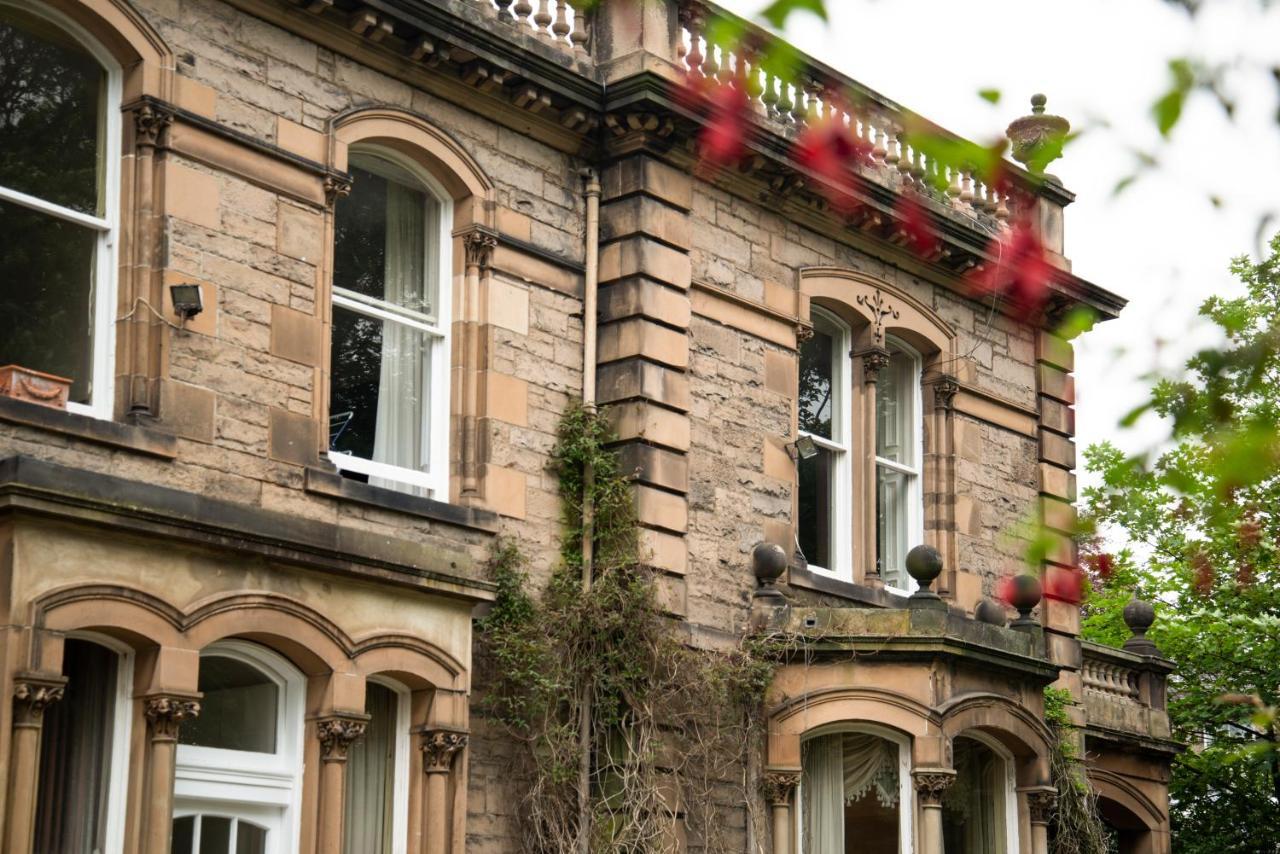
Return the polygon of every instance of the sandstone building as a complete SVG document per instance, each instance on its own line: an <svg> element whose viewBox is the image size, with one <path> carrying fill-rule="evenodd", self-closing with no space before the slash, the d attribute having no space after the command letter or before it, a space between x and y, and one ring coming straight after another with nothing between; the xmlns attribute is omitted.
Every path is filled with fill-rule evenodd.
<svg viewBox="0 0 1280 854"><path fill-rule="evenodd" d="M1003 184L907 143L903 130L924 120L812 59L790 77L757 64L771 37L749 27L751 49L714 44L714 7L699 0L608 1L592 12L561 0L0 0L0 365L20 365L0 399L0 691L0 848L12 853L428 854L519 851L519 827L501 737L472 712L472 618L495 594L482 566L499 533L517 539L542 578L557 560L558 504L548 459L560 413L590 384L615 423L665 608L710 647L757 619L788 628L827 627L824 649L776 676L757 791L727 809L742 851L1045 852L1053 737L1043 722L1043 687L1053 682L1072 691L1093 785L1125 852L1168 851L1166 663L1153 649L1107 650L1080 642L1078 606L1046 598L1022 631L975 618L981 602L1022 560L1015 526L1034 515L1056 532L1044 569L1049 580L1073 567L1073 358L1056 320L1079 306L1108 319L1124 301L1071 273L1061 237L1068 191L1010 164ZM1014 216L1032 221L1054 267L1048 308L1032 317L971 293L966 275L996 262L988 243ZM688 75L738 81L751 108L734 161L708 165L697 144L708 113L681 93ZM831 176L797 159L792 141L822 120L846 123L869 150L851 208L831 203ZM909 607L905 553L923 542L940 552L942 609ZM752 550L761 542L785 547L784 599L759 594ZM922 254L900 200L920 195L940 225Z"/></svg>

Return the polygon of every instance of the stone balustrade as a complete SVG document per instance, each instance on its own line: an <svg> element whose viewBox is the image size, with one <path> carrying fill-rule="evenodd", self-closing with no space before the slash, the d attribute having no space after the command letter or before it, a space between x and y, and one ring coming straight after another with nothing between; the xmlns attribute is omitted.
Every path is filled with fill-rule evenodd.
<svg viewBox="0 0 1280 854"><path fill-rule="evenodd" d="M492 12L498 23L534 33L562 50L582 56L587 55L589 39L588 17L585 11L586 4L579 2L575 5L567 0L537 0L536 5L528 0L471 0L477 7Z"/></svg>
<svg viewBox="0 0 1280 854"><path fill-rule="evenodd" d="M1157 655L1145 655L1086 641L1082 643L1082 663L1081 672L1086 710L1090 728L1098 728L1143 738L1166 739L1170 737L1166 687L1167 677L1173 668L1172 663Z"/></svg>
<svg viewBox="0 0 1280 854"><path fill-rule="evenodd" d="M1099 657L1085 657L1083 662L1082 679L1086 692L1095 692L1125 701L1138 701L1140 697L1138 685L1140 675L1129 664L1106 660Z"/></svg>

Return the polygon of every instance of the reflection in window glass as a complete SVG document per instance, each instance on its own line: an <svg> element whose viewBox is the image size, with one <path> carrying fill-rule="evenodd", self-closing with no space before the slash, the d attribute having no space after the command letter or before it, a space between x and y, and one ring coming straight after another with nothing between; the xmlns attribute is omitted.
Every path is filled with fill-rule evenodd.
<svg viewBox="0 0 1280 854"><path fill-rule="evenodd" d="M816 449L816 456L796 459L798 481L797 500L797 540L801 552L812 567L843 573L849 569L847 555L842 553L840 533L851 524L846 495L848 456L846 370L847 331L835 317L816 309L812 314L813 335L799 347L798 422L800 435L810 437Z"/></svg>
<svg viewBox="0 0 1280 854"><path fill-rule="evenodd" d="M910 582L905 569L905 557L911 547L917 518L922 512L919 495L919 469L917 439L921 428L917 399L920 378L917 357L891 340L889 364L879 373L876 389L876 543L877 567L884 582L889 586L906 590Z"/></svg>
<svg viewBox="0 0 1280 854"><path fill-rule="evenodd" d="M957 779L945 791L943 799L943 822L945 849L948 854L1005 854L1007 837L1006 816L1007 792L1006 767L1004 761L988 747L975 739L959 737L953 741L953 756Z"/></svg>
<svg viewBox="0 0 1280 854"><path fill-rule="evenodd" d="M255 667L239 660L215 655L201 656L200 665L199 689L202 694L200 715L184 720L179 733L179 744L272 754L276 749L279 690L277 684Z"/></svg>
<svg viewBox="0 0 1280 854"><path fill-rule="evenodd" d="M68 680L62 700L49 706L43 717L34 850L72 854L96 854L105 850L113 723L116 707L119 656L113 651L89 641L69 639L65 642L63 672Z"/></svg>
<svg viewBox="0 0 1280 854"><path fill-rule="evenodd" d="M266 854L267 829L238 818L215 815L191 815L175 818L172 827L171 854Z"/></svg>
<svg viewBox="0 0 1280 854"><path fill-rule="evenodd" d="M819 567L835 569L834 513L836 481L834 467L836 455L826 449L819 449L815 457L797 460L798 485L799 543L802 552L810 563Z"/></svg>
<svg viewBox="0 0 1280 854"><path fill-rule="evenodd" d="M398 696L393 690L371 681L366 688L366 712L370 717L364 737L353 744L349 751L346 783L344 833L346 854L390 854L392 847L395 760Z"/></svg>
<svg viewBox="0 0 1280 854"><path fill-rule="evenodd" d="M880 373L876 387L877 409L877 419L876 452L878 457L910 466L915 464L916 413L915 409L916 362L912 355L900 349L891 349L889 363Z"/></svg>
<svg viewBox="0 0 1280 854"><path fill-rule="evenodd" d="M838 393L833 381L836 370L834 361L835 347L832 330L815 320L813 335L800 346L799 413L799 429L803 432L832 439L833 395Z"/></svg>
<svg viewBox="0 0 1280 854"><path fill-rule="evenodd" d="M900 795L899 746L888 740L868 733L838 733L806 740L802 746L802 772L800 788L802 851L806 854L900 854Z"/></svg>

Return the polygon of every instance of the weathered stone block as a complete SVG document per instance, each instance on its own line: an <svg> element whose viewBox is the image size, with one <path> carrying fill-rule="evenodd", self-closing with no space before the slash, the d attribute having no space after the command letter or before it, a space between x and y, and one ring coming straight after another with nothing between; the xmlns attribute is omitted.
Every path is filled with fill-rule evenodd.
<svg viewBox="0 0 1280 854"><path fill-rule="evenodd" d="M602 326L599 331L598 360L603 363L635 357L640 357L669 366L682 369L688 366L689 355L688 338L685 333L639 318L632 318Z"/></svg>
<svg viewBox="0 0 1280 854"><path fill-rule="evenodd" d="M692 203L692 176L687 172L679 170L645 155L634 155L607 167L602 176L602 198L607 201L641 193L652 196L682 210L688 210Z"/></svg>
<svg viewBox="0 0 1280 854"><path fill-rule="evenodd" d="M640 440L680 451L687 451L690 446L690 424L687 416L644 401L632 401L610 407L606 413L614 431L622 441Z"/></svg>
<svg viewBox="0 0 1280 854"><path fill-rule="evenodd" d="M603 246L600 251L599 268L600 282L605 283L618 279L641 275L680 289L688 289L691 281L691 259L687 253L641 235L615 241Z"/></svg>
<svg viewBox="0 0 1280 854"><path fill-rule="evenodd" d="M641 484L634 487L635 503L638 521L643 525L677 533L685 533L688 529L688 502L683 496Z"/></svg>
<svg viewBox="0 0 1280 854"><path fill-rule="evenodd" d="M676 290L642 278L631 278L618 281L600 290L599 317L602 322L619 320L634 316L644 316L672 327L687 328L691 318L690 301L687 292Z"/></svg>
<svg viewBox="0 0 1280 854"><path fill-rule="evenodd" d="M643 444L629 444L619 449L619 459L621 470L626 474L634 476L639 482L649 484L677 492L687 492L689 484L689 469L687 457L683 454Z"/></svg>
<svg viewBox="0 0 1280 854"><path fill-rule="evenodd" d="M597 375L597 390L600 403L613 403L634 398L642 398L658 402L672 409L687 411L690 405L689 375L639 358L600 366Z"/></svg>
<svg viewBox="0 0 1280 854"><path fill-rule="evenodd" d="M606 242L630 236L643 234L679 249L688 249L691 242L691 230L688 214L648 196L634 196L601 206L601 241Z"/></svg>
<svg viewBox="0 0 1280 854"><path fill-rule="evenodd" d="M319 319L309 313L297 311L281 305L272 305L271 310L270 351L273 355L306 365L318 366L320 358L320 341L321 325Z"/></svg>

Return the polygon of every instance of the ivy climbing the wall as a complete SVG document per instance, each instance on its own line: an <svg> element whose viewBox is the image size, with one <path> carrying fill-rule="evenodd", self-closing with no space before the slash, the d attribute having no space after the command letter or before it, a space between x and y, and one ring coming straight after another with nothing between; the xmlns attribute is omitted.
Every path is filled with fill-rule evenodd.
<svg viewBox="0 0 1280 854"><path fill-rule="evenodd" d="M1076 741L1077 728L1072 724L1067 710L1073 701L1070 692L1064 689L1045 688L1045 719L1056 736L1056 741L1050 757L1050 768L1059 793L1052 823L1051 854L1110 854L1116 850L1114 840L1098 812L1097 797L1086 781Z"/></svg>
<svg viewBox="0 0 1280 854"><path fill-rule="evenodd" d="M609 449L611 431L603 415L576 406L563 415L553 457L562 501L562 543L559 563L539 596L533 595L518 547L509 541L498 544L491 562L498 590L493 610L479 623L479 653L492 676L484 706L519 746L523 763L522 836L527 851L537 854L581 852L583 840L592 852L663 852L676 850L680 829L707 851L743 850L742 830L732 839L726 812L746 810L749 828L762 829L752 753L762 742L762 703L774 669L772 648L757 641L714 652L692 648L681 639L678 622L667 617L658 604L656 583L642 550L629 476ZM583 583L584 509L591 508L592 573L589 589ZM584 744L588 746L587 810L583 811L580 785Z"/></svg>

